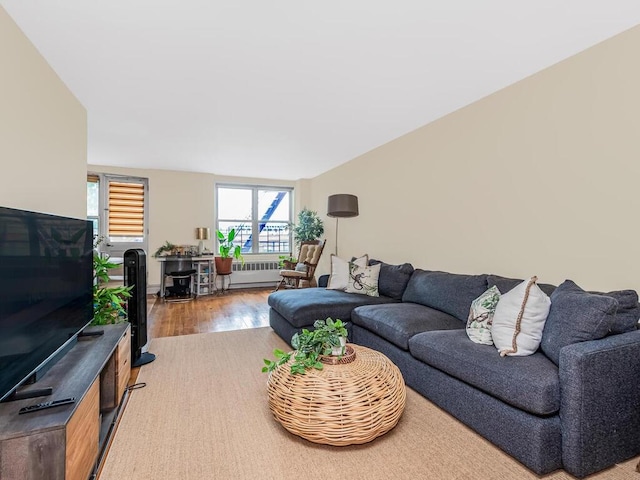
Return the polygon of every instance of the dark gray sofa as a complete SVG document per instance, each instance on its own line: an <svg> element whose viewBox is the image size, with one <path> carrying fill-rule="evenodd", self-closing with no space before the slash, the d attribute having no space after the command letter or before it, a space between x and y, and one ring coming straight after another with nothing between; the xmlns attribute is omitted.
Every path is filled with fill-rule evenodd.
<svg viewBox="0 0 640 480"><path fill-rule="evenodd" d="M321 288L275 292L269 298L271 327L288 343L295 332L310 327L316 319L331 317L350 322L350 338L352 342L382 351L402 370L406 384L454 416L538 474L545 474L561 468L580 478L640 454L640 331L636 329L640 311L637 294L630 291L609 293L621 303L610 334L600 339L570 344L560 349L558 365L541 350L527 357L500 357L494 346L477 344L468 339L465 329L470 303L490 286L496 285L503 294L521 281L492 275L460 275L443 272L436 272L383 264L380 275L380 297L370 297ZM552 295L552 309L554 285L540 285L545 292Z"/></svg>

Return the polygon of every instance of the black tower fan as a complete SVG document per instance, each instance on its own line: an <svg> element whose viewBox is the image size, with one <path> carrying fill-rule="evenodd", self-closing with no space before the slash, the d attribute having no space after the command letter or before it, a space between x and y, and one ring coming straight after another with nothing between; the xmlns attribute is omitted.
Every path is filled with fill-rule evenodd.
<svg viewBox="0 0 640 480"><path fill-rule="evenodd" d="M132 366L137 367L151 362L155 359L155 355L147 352L142 353L142 349L147 342L147 315L146 292L147 288L146 277L146 255L143 249L130 249L124 252L124 282L126 286L132 286L131 295L127 302L128 319L131 324L132 339L131 344Z"/></svg>

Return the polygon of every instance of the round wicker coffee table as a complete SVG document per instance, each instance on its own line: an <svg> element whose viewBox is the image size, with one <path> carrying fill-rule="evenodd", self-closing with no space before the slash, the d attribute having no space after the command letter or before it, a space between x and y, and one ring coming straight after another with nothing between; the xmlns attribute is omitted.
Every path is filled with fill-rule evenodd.
<svg viewBox="0 0 640 480"><path fill-rule="evenodd" d="M289 363L281 366L269 374L268 387L269 407L274 416L289 432L316 443L340 446L366 443L386 433L396 425L404 409L406 400L406 389L400 370L383 354L365 347L349 344L356 352L355 360L350 363L324 366L322 370L310 369L303 375L290 373Z"/></svg>

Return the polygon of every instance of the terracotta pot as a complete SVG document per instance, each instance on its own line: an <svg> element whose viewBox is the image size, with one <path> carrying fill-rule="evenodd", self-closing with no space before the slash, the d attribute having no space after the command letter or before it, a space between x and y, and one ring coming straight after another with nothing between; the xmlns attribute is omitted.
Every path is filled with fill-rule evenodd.
<svg viewBox="0 0 640 480"><path fill-rule="evenodd" d="M218 275L224 275L232 273L232 266L233 258L229 257L230 258L215 257L215 268Z"/></svg>

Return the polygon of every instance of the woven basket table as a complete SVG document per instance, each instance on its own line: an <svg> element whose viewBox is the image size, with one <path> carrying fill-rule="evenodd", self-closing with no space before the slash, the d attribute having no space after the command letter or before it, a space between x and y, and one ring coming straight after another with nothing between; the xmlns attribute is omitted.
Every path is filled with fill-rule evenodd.
<svg viewBox="0 0 640 480"><path fill-rule="evenodd" d="M386 433L396 425L405 407L406 390L403 378L397 366L381 353L362 346L349 344L356 352L355 361L346 364L324 365L323 370L309 369L304 375L291 374L289 362L281 366L269 374L268 387L269 407L275 418L290 432L312 442L337 446L366 443Z"/></svg>

